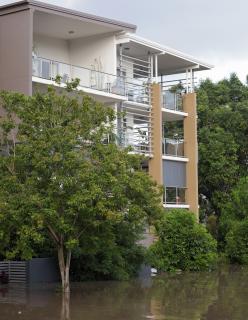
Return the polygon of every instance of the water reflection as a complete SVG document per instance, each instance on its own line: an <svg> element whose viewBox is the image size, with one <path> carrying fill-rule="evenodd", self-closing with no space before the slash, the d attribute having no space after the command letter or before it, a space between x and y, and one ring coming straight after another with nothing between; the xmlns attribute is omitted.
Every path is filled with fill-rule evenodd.
<svg viewBox="0 0 248 320"><path fill-rule="evenodd" d="M71 296L62 296L54 286L40 286L27 288L19 286L0 287L0 320L14 320L18 319L33 320L77 320L81 319L94 320L137 320L141 319L192 320L239 320L248 319L247 303L248 293L248 269L223 268L213 273L187 273L176 275L169 275L141 281L119 282L97 282L73 284Z"/></svg>

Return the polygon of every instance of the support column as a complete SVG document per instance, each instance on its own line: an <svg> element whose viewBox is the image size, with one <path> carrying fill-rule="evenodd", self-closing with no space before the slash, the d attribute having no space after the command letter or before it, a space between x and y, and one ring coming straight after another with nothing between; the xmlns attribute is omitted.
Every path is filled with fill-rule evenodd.
<svg viewBox="0 0 248 320"><path fill-rule="evenodd" d="M184 112L188 113L188 115L184 120L184 129L185 151L185 155L189 160L186 166L186 183L187 187L186 194L186 200L187 204L191 207L189 209L196 214L197 220L199 220L198 194L198 155L197 132L197 122L196 99L196 93L187 93L183 98L183 104Z"/></svg>
<svg viewBox="0 0 248 320"><path fill-rule="evenodd" d="M19 11L3 15L0 16L0 86L0 90L6 90L24 93L27 95L32 95L32 57L33 35L33 12L30 8L25 10Z"/></svg>
<svg viewBox="0 0 248 320"><path fill-rule="evenodd" d="M161 89L160 84L152 84L151 87L152 97L151 120L151 131L152 135L151 137L152 151L153 157L149 161L149 173L154 180L160 185L164 184L163 183L162 174L162 122L161 99Z"/></svg>

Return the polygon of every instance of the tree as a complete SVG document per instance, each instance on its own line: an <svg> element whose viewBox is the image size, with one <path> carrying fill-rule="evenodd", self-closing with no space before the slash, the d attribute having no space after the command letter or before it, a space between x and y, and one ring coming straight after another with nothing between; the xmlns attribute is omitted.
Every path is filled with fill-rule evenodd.
<svg viewBox="0 0 248 320"><path fill-rule="evenodd" d="M85 242L81 242L79 248L75 254L71 264L71 274L74 280L78 281L87 280L127 280L136 276L140 268L141 263L144 261L145 249L137 241L140 234L136 228L130 228L130 224L112 224L106 223L91 233L90 243Z"/></svg>
<svg viewBox="0 0 248 320"><path fill-rule="evenodd" d="M248 240L247 236L248 216L248 177L243 177L239 182L236 187L232 190L230 199L222 208L220 222L221 245L225 250L231 262L248 263Z"/></svg>
<svg viewBox="0 0 248 320"><path fill-rule="evenodd" d="M237 185L233 189L231 193L230 200L230 201L225 204L222 208L222 212L223 222L228 222L226 221L234 220L241 221L247 218L248 218L248 176L240 179Z"/></svg>
<svg viewBox="0 0 248 320"><path fill-rule="evenodd" d="M125 225L137 234L135 240L139 238L145 225L152 222L161 212L161 192L157 186L141 168L141 156L131 154L128 149L119 149L114 140L108 144L105 143L107 136L113 137L113 123L115 115L112 109L103 106L89 97L78 92L56 94L56 90L50 86L46 94L37 93L30 98L20 94L4 92L0 95L2 105L6 113L0 125L2 135L1 144L3 154L0 158L0 213L0 223L1 251L6 257L30 259L35 253L34 247L42 244L47 233L57 251L63 291L70 292L69 277L71 257L80 247L82 243L90 243L91 239L98 235L98 230L104 225L111 227ZM20 122L17 134L15 129L16 123L16 115Z"/></svg>
<svg viewBox="0 0 248 320"><path fill-rule="evenodd" d="M221 208L230 198L231 191L235 186L241 177L247 175L248 171L248 141L247 137L248 133L248 87L240 81L235 74L231 74L230 77L215 83L208 79L201 83L197 93L198 101L198 128L199 150L199 184L200 202L203 204L202 209L206 215L216 214L218 218L221 213Z"/></svg>
<svg viewBox="0 0 248 320"><path fill-rule="evenodd" d="M212 204L217 212L220 207L221 203L224 203L228 199L230 191L237 180L237 173L238 169L237 162L237 146L231 133L225 131L219 127L215 127L214 129L202 128L200 134L199 155L199 180L200 192L205 195L209 199L211 199Z"/></svg>
<svg viewBox="0 0 248 320"><path fill-rule="evenodd" d="M226 242L225 251L231 263L248 264L248 218L247 218L242 221L233 221L233 222L229 231L226 236L225 240Z"/></svg>
<svg viewBox="0 0 248 320"><path fill-rule="evenodd" d="M159 239L149 248L148 256L148 260L153 266L162 271L173 271L177 269L184 270L192 270L196 271L201 270L208 270L213 267L216 262L217 256L217 247L216 242L203 225L197 223L196 219L194 214L186 210L178 209L174 209L164 215L164 216L156 225L156 231Z"/></svg>

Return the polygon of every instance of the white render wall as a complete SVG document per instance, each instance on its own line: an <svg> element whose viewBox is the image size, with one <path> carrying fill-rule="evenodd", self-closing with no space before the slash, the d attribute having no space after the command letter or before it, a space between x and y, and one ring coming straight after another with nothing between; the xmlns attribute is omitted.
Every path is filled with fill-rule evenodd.
<svg viewBox="0 0 248 320"><path fill-rule="evenodd" d="M70 53L71 63L75 65L91 68L94 66L96 70L97 70L112 74L116 74L116 52L115 35L106 35L104 36L98 36L86 38L81 38L73 40L70 40L69 49L70 47Z"/></svg>
<svg viewBox="0 0 248 320"><path fill-rule="evenodd" d="M91 68L93 67L97 70L112 74L116 74L116 54L115 35L96 36L87 38L81 38L69 40L58 39L40 35L34 35L34 45L35 53L40 57L87 68Z"/></svg>
<svg viewBox="0 0 248 320"><path fill-rule="evenodd" d="M33 41L35 53L40 57L57 61L66 63L70 64L69 44L67 40L66 40L39 35L34 35L34 37Z"/></svg>

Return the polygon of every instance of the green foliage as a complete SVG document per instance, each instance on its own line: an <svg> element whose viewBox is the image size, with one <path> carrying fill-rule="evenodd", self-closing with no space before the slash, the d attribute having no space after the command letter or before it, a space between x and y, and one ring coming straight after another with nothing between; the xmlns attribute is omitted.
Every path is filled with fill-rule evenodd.
<svg viewBox="0 0 248 320"><path fill-rule="evenodd" d="M206 80L201 83L198 92L198 127L199 149L199 187L201 214L201 221L206 221L209 229L212 234L217 234L218 248L224 252L226 247L227 253L231 261L238 261L237 257L233 259L234 253L230 254L230 247L234 248L235 241L244 234L241 231L241 222L247 217L248 207L248 185L247 181L248 169L248 87L240 81L235 74L231 74L229 78L215 83L210 80ZM212 217L216 217L216 227L213 228Z"/></svg>
<svg viewBox="0 0 248 320"><path fill-rule="evenodd" d="M226 248L225 246L226 253L231 263L248 264L248 218L247 218L242 221L239 221L233 222L231 228L227 234L225 239L226 241Z"/></svg>
<svg viewBox="0 0 248 320"><path fill-rule="evenodd" d="M210 215L207 219L206 227L209 233L216 239L218 238L218 229L217 220L217 216L213 215Z"/></svg>
<svg viewBox="0 0 248 320"><path fill-rule="evenodd" d="M167 122L164 122L163 125L163 137L168 138L174 139L177 138L183 138L184 134L183 121L171 121Z"/></svg>
<svg viewBox="0 0 248 320"><path fill-rule="evenodd" d="M90 249L85 248L83 244L80 251L75 256L75 258L72 262L72 271L73 279L78 281L85 280L107 280L111 279L116 280L126 280L136 275L139 270L140 266L144 259L144 248L139 245L134 241L138 236L131 233L133 232L122 226L116 226L110 232L105 228L102 230L103 234L95 239L93 244L90 245Z"/></svg>
<svg viewBox="0 0 248 320"><path fill-rule="evenodd" d="M247 137L248 133L248 87L241 82L235 74L231 74L229 78L215 83L210 80L206 80L202 82L197 92L198 102L198 127L199 149L199 193L205 200L208 205L205 209L205 215L213 214L220 215L222 206L229 200L231 191L235 186L240 177L247 175L248 169L248 141Z"/></svg>
<svg viewBox="0 0 248 320"><path fill-rule="evenodd" d="M236 156L237 146L231 134L218 127L212 128L214 129L202 128L201 131L199 149L199 182L202 193L209 198L210 198L217 208L227 199L230 191L237 179L237 154Z"/></svg>
<svg viewBox="0 0 248 320"><path fill-rule="evenodd" d="M95 237L99 243L105 241L105 233L101 231L108 229L109 237L116 237L112 234L119 228L126 228L126 237L131 234L130 238L133 245L139 239L144 227L161 215L161 191L141 167L142 156L130 154L128 150L119 148L114 141L108 144L103 143L107 135L113 135L113 122L116 116L111 108L105 107L80 92L73 91L69 94L64 90L58 94L51 86L46 94L37 93L30 98L20 94L4 92L0 95L1 102L6 112L6 117L2 118L0 123L2 156L0 158L0 251L5 257L29 259L36 254L37 247L45 246L45 238L48 234L54 247L65 255L61 259L68 262L72 254L94 247ZM14 129L16 125L16 118L20 119L17 133ZM116 251L120 250L118 241L112 240L116 247ZM73 83L69 90L73 90ZM92 255L96 254L92 249Z"/></svg>
<svg viewBox="0 0 248 320"><path fill-rule="evenodd" d="M223 225L228 225L230 221L241 221L247 218L248 218L248 176L246 177L241 178L237 185L232 191L230 197L230 201L225 204L222 208L222 213L221 222Z"/></svg>
<svg viewBox="0 0 248 320"><path fill-rule="evenodd" d="M236 187L232 191L230 201L223 206L222 211L220 222L221 244L225 251L229 260L233 263L247 264L248 262L248 220L248 177L243 177L239 182Z"/></svg>
<svg viewBox="0 0 248 320"><path fill-rule="evenodd" d="M120 223L112 224L104 223L96 230L90 231L91 236L88 242L80 242L80 247L75 254L75 258L72 262L72 273L73 279L78 281L85 280L107 280L111 279L118 280L126 280L136 275L140 265L144 259L144 248L137 244L140 234L139 228L130 228L130 224L126 223Z"/></svg>
<svg viewBox="0 0 248 320"><path fill-rule="evenodd" d="M181 92L185 90L185 89L182 83L180 81L179 83L172 86L169 91L173 93L183 93Z"/></svg>
<svg viewBox="0 0 248 320"><path fill-rule="evenodd" d="M148 262L160 270L165 271L173 271L177 269L184 270L207 270L212 268L216 262L217 257L216 248L216 242L208 232L204 226L197 223L194 214L184 210L176 209L178 210L172 210L164 215L164 217L155 225L159 240L150 247L148 254Z"/></svg>

